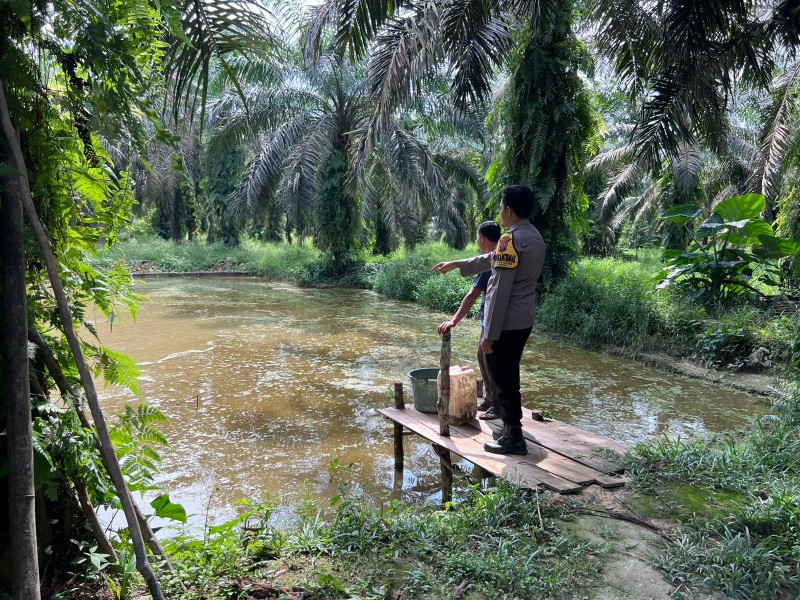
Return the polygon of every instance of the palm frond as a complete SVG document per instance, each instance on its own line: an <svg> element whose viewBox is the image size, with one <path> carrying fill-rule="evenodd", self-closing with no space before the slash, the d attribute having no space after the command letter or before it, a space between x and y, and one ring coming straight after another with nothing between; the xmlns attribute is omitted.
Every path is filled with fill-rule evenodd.
<svg viewBox="0 0 800 600"><path fill-rule="evenodd" d="M270 33L268 14L263 7L254 4L248 0L185 0L180 24L172 27L170 45L165 66L169 86L176 101L173 110L176 120L180 110L194 114L197 101L201 102L201 122L204 117L204 109L208 94L212 60L218 61L219 67L228 72L231 80L245 103L245 98L232 67L228 60L231 55L267 57L268 48L276 46L277 42Z"/></svg>
<svg viewBox="0 0 800 600"><path fill-rule="evenodd" d="M703 162L703 157L699 145L695 142L684 142L679 145L677 155L671 162L671 166L676 182L677 187L680 192L684 194L688 194L697 187L700 173Z"/></svg>
<svg viewBox="0 0 800 600"><path fill-rule="evenodd" d="M768 106L764 120L765 126L761 136L761 156L753 175L755 180L760 179L759 185L761 193L769 199L773 197L777 181L780 174L786 153L790 146L795 133L797 107L800 94L800 61L793 70L776 80L771 93L771 101Z"/></svg>
<svg viewBox="0 0 800 600"><path fill-rule="evenodd" d="M607 188L602 194L602 198L597 208L600 215L603 218L611 212L621 200L628 189L640 181L643 174L640 164L634 160L615 173L610 179Z"/></svg>
<svg viewBox="0 0 800 600"><path fill-rule="evenodd" d="M253 87L258 87L262 88L279 86L285 77L286 67L285 62L272 56L266 59L258 56L249 56L234 54L226 58L230 69L217 69L209 86L209 94L216 98L229 93L232 89L236 90L237 82L242 88ZM279 53L280 49L273 49L274 52ZM248 100L250 90L247 90Z"/></svg>
<svg viewBox="0 0 800 600"><path fill-rule="evenodd" d="M622 163L630 159L633 149L631 146L626 145L617 148L613 148L600 153L591 160L586 166L586 173L589 174L606 172L611 169L617 167Z"/></svg>
<svg viewBox="0 0 800 600"><path fill-rule="evenodd" d="M313 212L318 185L319 166L323 164L329 155L338 136L338 123L335 115L327 114L307 126L305 135L293 146L284 166L283 176L276 197L280 205L287 214L291 215L296 222L303 222Z"/></svg>
<svg viewBox="0 0 800 600"><path fill-rule="evenodd" d="M253 158L243 176L241 184L232 197L229 207L235 217L240 220L255 213L264 197L274 193L282 176L284 161L292 146L304 130L308 123L307 114L301 114L275 131L263 145L259 154Z"/></svg>
<svg viewBox="0 0 800 600"><path fill-rule="evenodd" d="M600 50L611 59L616 73L628 88L629 95L634 97L640 94L649 77L652 67L652 57L660 45L661 31L658 15L647 11L638 0L594 0L592 18L596 28L595 42Z"/></svg>
<svg viewBox="0 0 800 600"><path fill-rule="evenodd" d="M395 108L401 103L417 95L421 90L424 77L436 63L438 59L438 50L441 39L441 7L434 1L416 8L413 14L403 19L389 21L380 34L376 36L376 49L370 61L367 76L368 89L376 98L375 120L368 133L372 136L385 128Z"/></svg>
<svg viewBox="0 0 800 600"><path fill-rule="evenodd" d="M330 26L335 27L333 45L340 54L347 53L352 62L364 56L369 43L384 23L393 16L402 3L389 0L328 0L313 9L309 21L305 47L305 56L312 61L319 59L322 42L326 28Z"/></svg>
<svg viewBox="0 0 800 600"><path fill-rule="evenodd" d="M441 17L443 50L450 60L450 68L453 78L451 94L456 104L462 108L481 102L489 96L494 71L500 64L513 43L510 29L498 14L493 13L492 4L481 0L467 0L459 2L444 3Z"/></svg>

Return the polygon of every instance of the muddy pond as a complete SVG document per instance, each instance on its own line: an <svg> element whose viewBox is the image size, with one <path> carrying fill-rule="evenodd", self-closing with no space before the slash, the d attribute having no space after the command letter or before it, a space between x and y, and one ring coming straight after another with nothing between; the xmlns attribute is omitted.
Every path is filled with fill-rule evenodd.
<svg viewBox="0 0 800 600"><path fill-rule="evenodd" d="M435 327L448 316L413 304L392 301L369 291L345 289L305 289L257 280L227 279L157 279L136 288L148 297L135 322L116 322L112 331L98 321L104 345L132 356L142 371L139 398L123 388L107 387L101 391L103 406L109 418L123 410L125 402L145 401L159 408L171 421L162 427L172 446L162 451L163 461L158 483L191 513L190 523L196 527L234 516L236 499L271 497L281 504L277 517L291 518L294 503L303 498L325 508L343 481L380 502L393 498L411 502L438 499L439 462L429 445L412 435L405 438L406 468L398 481L393 468L392 427L375 409L393 405L392 382L405 381L409 402L411 392L407 372L417 367L438 366L440 343ZM523 403L529 408L546 408L558 419L629 444L666 435L679 436L735 429L760 409L753 396L655 370L630 361L568 347L534 336L528 343L523 359ZM476 321L467 319L453 331L453 364L475 365L474 350L480 332ZM334 460L348 469L332 477L330 467Z"/></svg>

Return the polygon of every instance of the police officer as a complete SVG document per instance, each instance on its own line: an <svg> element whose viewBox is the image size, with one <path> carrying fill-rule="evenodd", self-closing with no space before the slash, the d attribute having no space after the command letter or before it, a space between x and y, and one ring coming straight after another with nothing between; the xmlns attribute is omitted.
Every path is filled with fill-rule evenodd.
<svg viewBox="0 0 800 600"><path fill-rule="evenodd" d="M446 273L458 267L464 277L491 270L491 275L487 290L484 318L484 329L481 345L496 386L501 419L504 425L501 436L495 441L484 444L484 450L500 454L526 454L527 450L521 427L520 359L536 318L537 288L545 256L545 245L541 234L529 221L534 199L533 193L527 186L515 185L503 189L500 204L501 225L507 228L493 252L469 259L439 263L432 268L435 272Z"/></svg>

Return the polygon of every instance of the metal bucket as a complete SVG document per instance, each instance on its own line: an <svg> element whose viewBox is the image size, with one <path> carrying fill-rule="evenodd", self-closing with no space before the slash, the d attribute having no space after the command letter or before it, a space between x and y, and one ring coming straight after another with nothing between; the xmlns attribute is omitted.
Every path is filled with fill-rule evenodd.
<svg viewBox="0 0 800 600"><path fill-rule="evenodd" d="M410 371L408 375L411 381L413 402L416 410L428 413L437 413L438 386L437 379L440 368L421 368Z"/></svg>

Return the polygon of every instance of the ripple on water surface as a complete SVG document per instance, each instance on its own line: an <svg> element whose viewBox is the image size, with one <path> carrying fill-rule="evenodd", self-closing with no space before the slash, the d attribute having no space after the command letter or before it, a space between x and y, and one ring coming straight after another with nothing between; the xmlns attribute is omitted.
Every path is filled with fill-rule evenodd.
<svg viewBox="0 0 800 600"><path fill-rule="evenodd" d="M417 367L438 366L440 341L434 328L447 316L407 303L394 302L364 290L310 290L249 280L203 280L156 280L139 290L151 299L140 310L136 323L117 324L103 335L104 344L129 355L142 367L141 398L159 407L171 419L164 429L173 447L165 452L160 484L195 515L192 522L202 524L207 510L216 520L230 514L236 498L296 500L306 483L324 506L336 492L340 479L329 474L331 460L351 466L343 477L352 479L355 486L379 500L395 497L416 501L438 495L439 462L428 445L414 436L406 436L406 469L398 481L393 470L392 429L374 409L394 405L390 392L393 381L407 381L407 372ZM522 369L523 402L530 408L547 408L557 418L628 444L664 435L683 435L736 428L756 410L753 397L643 367L639 364L556 344L535 336L528 342ZM464 321L453 332L453 363L476 366L474 354L480 328L472 321ZM103 402L108 413L120 412L124 403L136 399L123 389L105 388Z"/></svg>

